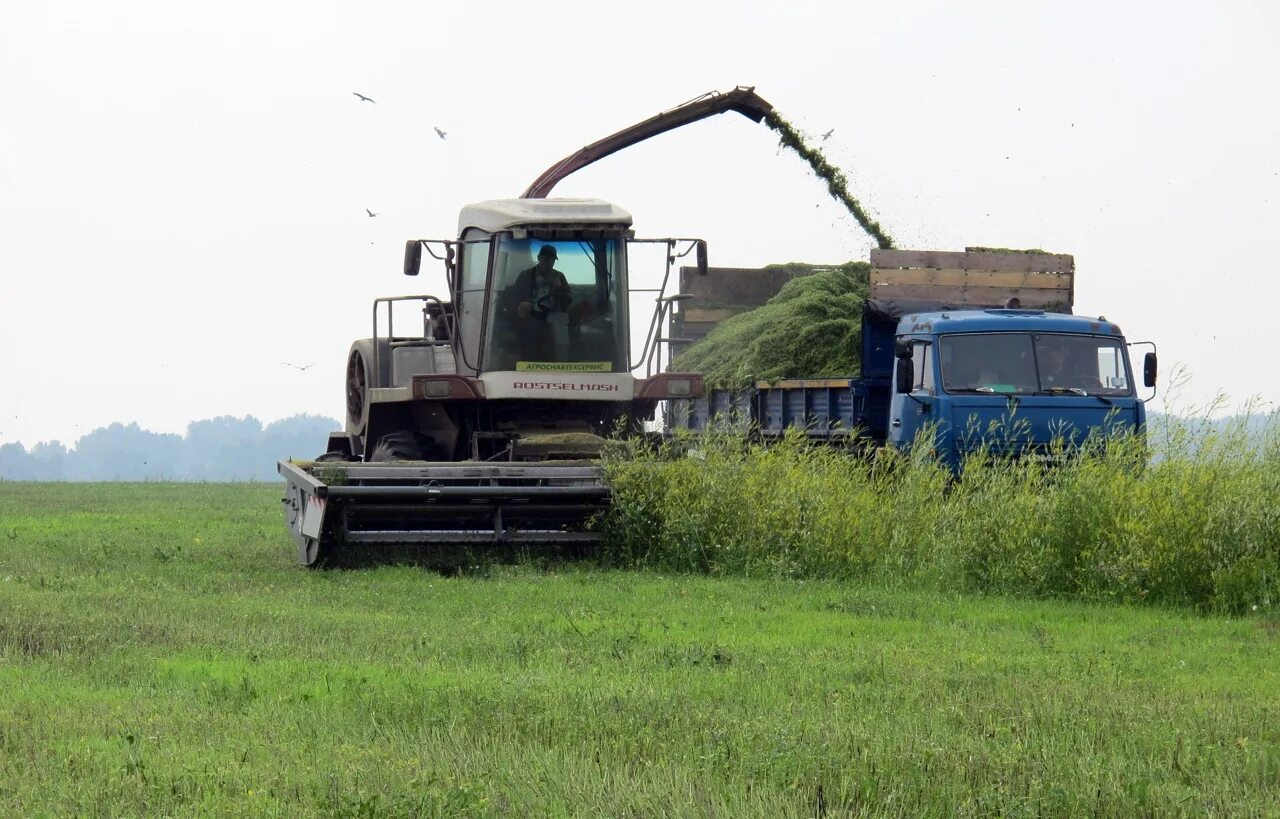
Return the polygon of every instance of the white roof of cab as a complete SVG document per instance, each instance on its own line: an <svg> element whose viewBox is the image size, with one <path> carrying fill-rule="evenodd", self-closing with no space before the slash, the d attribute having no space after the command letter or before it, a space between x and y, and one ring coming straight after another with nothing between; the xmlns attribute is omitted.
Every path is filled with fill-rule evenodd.
<svg viewBox="0 0 1280 819"><path fill-rule="evenodd" d="M517 227L550 224L590 224L631 225L632 217L628 212L610 203L595 198L560 198L532 199L493 200L467 205L461 210L459 220L459 237L469 227L479 228L490 233Z"/></svg>

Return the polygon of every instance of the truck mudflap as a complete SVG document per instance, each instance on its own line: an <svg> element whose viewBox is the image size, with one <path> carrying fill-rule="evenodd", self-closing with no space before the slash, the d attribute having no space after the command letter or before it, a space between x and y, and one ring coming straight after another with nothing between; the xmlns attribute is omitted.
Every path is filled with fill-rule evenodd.
<svg viewBox="0 0 1280 819"><path fill-rule="evenodd" d="M407 549L426 562L449 564L463 560L473 552L515 547L573 547L584 550L598 543L600 536L588 529L591 518L607 507L610 494L599 465L580 462L539 463L327 462L280 462L277 469L287 483L282 503L287 524L297 544L300 564L311 565L358 560L367 555Z"/></svg>

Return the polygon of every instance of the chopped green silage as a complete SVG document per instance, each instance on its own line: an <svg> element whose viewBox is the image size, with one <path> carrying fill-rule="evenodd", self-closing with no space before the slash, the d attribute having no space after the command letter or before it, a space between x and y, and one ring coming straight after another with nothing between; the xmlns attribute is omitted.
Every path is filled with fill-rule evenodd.
<svg viewBox="0 0 1280 819"><path fill-rule="evenodd" d="M988 253L1011 254L1038 255L1049 255L1050 252L1038 248L1024 249L1003 248L979 246L965 247L966 252L975 253L979 252Z"/></svg>
<svg viewBox="0 0 1280 819"><path fill-rule="evenodd" d="M671 370L702 373L710 386L725 387L746 386L755 380L794 377L855 376L860 370L861 309L868 290L869 264L862 262L851 262L832 268L796 263L766 268L788 267L801 276L784 285L779 293L762 306L721 321L713 331L674 358ZM764 123L778 134L782 145L796 152L825 183L830 194L843 205L880 248L893 248L893 240L848 191L848 179L844 172L830 163L817 148L809 145L794 126L775 112L766 115ZM694 307L708 309L727 305L698 302Z"/></svg>
<svg viewBox="0 0 1280 819"><path fill-rule="evenodd" d="M675 358L671 370L702 373L708 385L723 387L745 386L757 379L796 377L852 376L860 371L861 309L867 293L869 265L863 262L850 262L836 267L824 268L796 263L786 266L800 273L816 270L789 281L778 294L761 307L724 320L712 332Z"/></svg>
<svg viewBox="0 0 1280 819"><path fill-rule="evenodd" d="M844 172L829 163L819 150L807 144L797 129L774 111L765 117L766 125L779 134L781 144L793 150L807 162L817 176L826 182L829 193L846 208L864 230L875 240L880 248L893 248L893 240L881 227L879 223L871 218L864 208L848 191L848 180Z"/></svg>

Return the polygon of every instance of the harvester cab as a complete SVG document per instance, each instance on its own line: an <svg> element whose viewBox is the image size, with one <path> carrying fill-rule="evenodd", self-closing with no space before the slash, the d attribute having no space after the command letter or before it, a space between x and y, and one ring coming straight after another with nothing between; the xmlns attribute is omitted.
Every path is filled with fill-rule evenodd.
<svg viewBox="0 0 1280 819"><path fill-rule="evenodd" d="M632 234L630 214L612 204L592 199L518 199L483 202L462 209L458 240L411 240L406 245L405 274L417 276L425 254L444 263L448 292L445 296L416 296L375 300L373 336L353 343L347 365L348 412L345 432L330 438L330 452L365 461L408 460L542 461L563 457L595 457L604 438L616 430L638 432L664 398L694 394L700 387L698 376L660 373L667 338L662 334L677 294L666 294L673 261L695 253L705 266L705 244L691 239L636 240ZM666 247L667 268L654 287L630 286L627 248L633 242L656 242ZM397 336L391 324L391 303L410 299L422 302L422 329L411 336ZM628 314L634 296L654 295L648 315ZM646 331L642 346L632 350L632 322L638 320Z"/></svg>

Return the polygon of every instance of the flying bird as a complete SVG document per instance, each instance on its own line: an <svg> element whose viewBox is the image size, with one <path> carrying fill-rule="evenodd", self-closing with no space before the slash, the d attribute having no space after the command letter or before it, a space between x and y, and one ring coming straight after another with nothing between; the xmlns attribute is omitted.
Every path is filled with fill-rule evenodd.
<svg viewBox="0 0 1280 819"><path fill-rule="evenodd" d="M834 127L821 135L821 140L825 141L834 133Z"/></svg>
<svg viewBox="0 0 1280 819"><path fill-rule="evenodd" d="M357 92L351 92L360 99L359 100L373 103L377 102L373 99L368 97Z"/></svg>
<svg viewBox="0 0 1280 819"><path fill-rule="evenodd" d="M366 214L367 212L369 218L372 218L378 216L379 214L372 212L370 209L366 208Z"/></svg>
<svg viewBox="0 0 1280 819"><path fill-rule="evenodd" d="M441 129L437 126L433 126L435 131L442 140L446 139L447 133Z"/></svg>
<svg viewBox="0 0 1280 819"><path fill-rule="evenodd" d="M304 371L315 365L313 364L299 365L288 362L279 362L286 366L292 367L300 371Z"/></svg>

